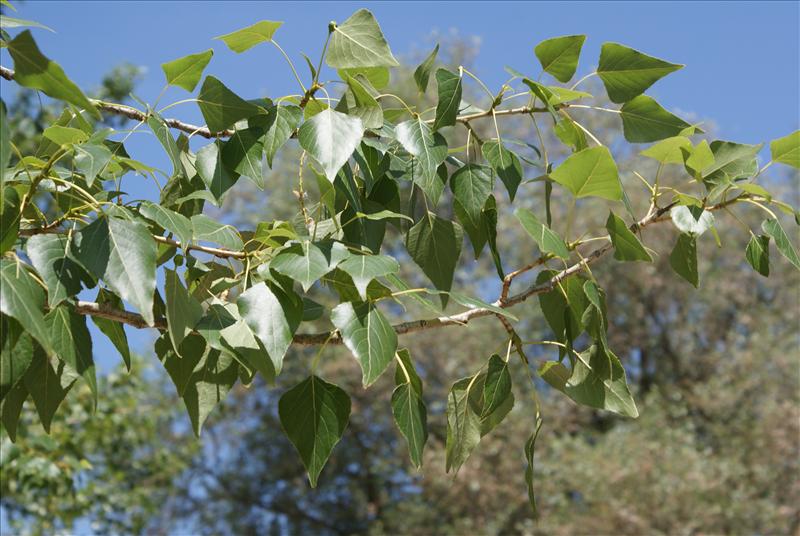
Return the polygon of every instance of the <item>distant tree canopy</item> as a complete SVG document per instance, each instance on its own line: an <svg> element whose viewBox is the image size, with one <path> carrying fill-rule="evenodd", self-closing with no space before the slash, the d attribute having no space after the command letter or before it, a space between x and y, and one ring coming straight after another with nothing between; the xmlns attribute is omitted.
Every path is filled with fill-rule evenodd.
<svg viewBox="0 0 800 536"><path fill-rule="evenodd" d="M683 67L615 43L604 43L596 71L570 85L586 35L549 38L534 48L543 72L535 79L509 68L509 80L493 92L463 64L437 68L438 44L414 71L400 67L371 12L362 8L341 24L331 23L317 64L308 59L305 78L274 38L282 23L266 20L219 37L232 52L243 53L260 44L272 44L284 55L298 84L298 94L245 100L204 70L215 54L211 49L162 64L167 85L194 92L205 126L163 116L164 107L122 104L132 74L110 77L100 98L90 98L38 47L26 21L2 16L2 40L15 64L0 75L59 101L59 114L40 114L41 136L27 135L2 104L0 251L0 390L2 425L10 439L24 445L28 437L16 434L25 402L32 403L46 432L71 389L80 385L92 408L122 394L97 377L87 317L114 344L130 370L132 360L124 326L155 332L153 349L183 400L196 435L217 404L238 387L291 379L294 385L279 396L274 417L297 452L312 487L348 427L359 442L361 416L385 410L363 403L372 384L393 383L387 402L412 466L421 467L430 441L444 444L446 473L457 473L480 443L514 412L525 414L528 430L513 438L524 462L530 505L534 508L534 448L544 414L535 386L555 389L576 403L633 418L639 415L622 362L615 352L617 322L629 322L624 331L646 338L652 333L618 310L659 304L616 302L612 289L653 261L666 262L678 277L661 285L664 293L682 296L669 307L685 306L684 282L699 286L703 245L733 246L738 242L719 239L739 232L748 242L736 254L761 276L770 276L770 248L800 270L800 259L784 227L782 211L800 223L797 210L766 186L764 172L775 163L800 169L800 130L770 142L771 161L759 166L761 146L702 138L702 129L672 114L644 92L661 78ZM241 178L298 208L270 220L218 221L203 212L235 197ZM482 332L497 350L470 358L466 377L443 378L450 348L434 344L448 330L468 338L481 317L493 318L502 329ZM151 131L166 153L172 169L160 170L129 155L124 141L139 128ZM126 195L123 183L144 177L158 185L150 201ZM412 333L437 349L434 359L419 360L399 337ZM603 257L613 257L615 278L606 292L591 269ZM532 328L522 304L536 297L548 330ZM360 370L360 388L349 370L327 359L344 347ZM634 154L646 142L639 159L614 157L603 137L620 126L625 143L614 143L614 154ZM598 76L610 102L577 88ZM660 329L666 340L646 351L669 353L670 341L683 335ZM484 273L462 261L467 258L489 263L494 274ZM647 235L658 226L672 229L668 242ZM636 376L646 378L651 367L642 354ZM291 173L292 181L273 179L272 166ZM427 425L430 413L444 415L443 427ZM531 363L544 346L552 350L547 361ZM304 509L310 528L327 523ZM389 92L412 79L416 91ZM284 513L298 499L289 494L280 503ZM323 81L323 62L339 79ZM754 276L737 273L739 285L750 285ZM185 467L166 458L176 476ZM134 375L127 387L147 382ZM344 461L330 477L349 469ZM387 450L385 464L398 463ZM119 118L133 120L124 130Z"/></svg>

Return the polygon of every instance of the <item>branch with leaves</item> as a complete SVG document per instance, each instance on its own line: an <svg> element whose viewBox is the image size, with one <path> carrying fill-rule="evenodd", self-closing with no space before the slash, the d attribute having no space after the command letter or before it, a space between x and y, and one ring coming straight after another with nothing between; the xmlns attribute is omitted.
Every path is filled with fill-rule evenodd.
<svg viewBox="0 0 800 536"><path fill-rule="evenodd" d="M20 408L32 400L45 426L72 387L83 384L99 397L88 317L125 357L130 353L124 326L159 330L154 350L184 400L195 432L235 383L278 376L291 345L319 345L309 377L283 394L278 405L283 428L306 466L312 486L348 424L351 407L349 394L317 373L318 361L329 345L344 345L360 365L365 389L396 364L392 410L414 465L420 467L428 431L422 381L408 352L400 348L398 335L447 326L466 326L477 317L497 317L508 335L506 356L490 355L471 376L455 381L447 400L446 468L457 473L485 435L497 427L515 404L510 372L512 347L531 374L513 307L535 296L554 337L547 341L559 354L537 368L542 380L577 403L631 417L639 415L621 361L609 346L605 293L589 267L612 252L618 262L651 262L653 252L642 242L644 229L658 222L672 223L678 237L668 259L677 276L697 287L699 238L718 224L714 213L753 209L766 216L758 235L753 231L743 258L762 276L769 275L771 243L796 268L800 261L777 212L798 217L795 208L775 198L758 180L773 163L800 169L800 131L770 142L770 163L757 165L762 146L703 139L701 130L663 108L644 92L664 76L683 67L615 43L604 43L596 72L616 109L586 103L594 97L572 85L585 35L546 39L534 49L544 71L537 79L509 69L511 79L494 92L469 70L436 68L438 46L413 73L420 100L411 104L389 90L390 71L399 65L372 14L362 8L341 24L332 23L317 65L308 60L309 77L306 81L274 38L282 23L265 20L217 38L239 54L262 44L273 45L287 61L300 94L245 100L204 70L213 57L213 48L162 64L166 84L192 93L206 124L198 126L161 116L165 109L143 103L145 109L90 99L39 49L29 29L3 38L15 68L0 68L1 77L65 103L63 114L45 129L35 154L24 154L14 142L2 107L0 258L0 394L3 429L14 439ZM242 176L264 189L264 170L278 158L299 155L296 193L301 211L292 221L267 220L246 231L204 215L206 204L220 205ZM651 179L631 169L650 202L644 217L635 216L611 150L573 116L575 109L618 115L627 142L651 144L640 153L659 165ZM523 193L527 199L537 196L545 216L520 206L513 214L538 248L538 256L514 271L505 271L497 222ZM500 296L491 304L459 292L453 285L465 241L478 259L487 251L499 279ZM128 136L138 129L149 129L168 156L172 169L162 172L132 157L124 146ZM578 199L609 206L604 234L573 231L572 213ZM509 117L531 118L531 158L503 139L502 122ZM150 177L159 185L151 200L134 199L121 191L121 180L136 174ZM129 132L98 128L102 111L138 122ZM384 311L386 301L426 311L421 318L391 320ZM400 261L410 259L430 285L415 288L400 276ZM530 468L541 418L538 402L530 410L537 424L523 450ZM484 107L466 100L465 83L474 84L489 99ZM666 184L661 171L668 165L685 173L685 185ZM535 272L534 282L512 294L515 281ZM320 77L323 64L335 72L340 87ZM319 198L307 194L303 176L319 185ZM425 107L431 78L435 78L435 107ZM195 152L188 143L196 135L212 140ZM494 135L475 127L477 119L491 119ZM571 199L565 215L557 211L557 199ZM550 139L570 155L556 159ZM533 471L526 472L533 507ZM337 303L328 310L314 298Z"/></svg>

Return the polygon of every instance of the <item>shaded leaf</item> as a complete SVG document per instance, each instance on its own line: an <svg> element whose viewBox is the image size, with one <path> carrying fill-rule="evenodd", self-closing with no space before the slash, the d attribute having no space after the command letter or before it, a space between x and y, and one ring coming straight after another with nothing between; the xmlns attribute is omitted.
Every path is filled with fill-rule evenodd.
<svg viewBox="0 0 800 536"><path fill-rule="evenodd" d="M443 219L429 211L422 219L410 229L406 237L406 248L413 259L431 281L437 289L447 291L451 289L455 268L460 256L463 239L463 230L457 223ZM442 295L441 299L443 306L447 304L447 295Z"/></svg>
<svg viewBox="0 0 800 536"><path fill-rule="evenodd" d="M640 95L625 103L620 110L620 115L622 119L624 135L627 141L637 143L658 141L679 134L690 125L680 118L664 109L652 98L646 95Z"/></svg>
<svg viewBox="0 0 800 536"><path fill-rule="evenodd" d="M198 95L198 105L208 128L213 132L223 131L234 125L238 121L259 113L259 108L253 104L244 100L229 89L218 79L209 75L205 79Z"/></svg>
<svg viewBox="0 0 800 536"><path fill-rule="evenodd" d="M530 210L523 208L517 208L514 213L515 215L529 235L535 240L540 250L544 254L550 254L563 259L569 258L570 253L566 244L562 238L548 227L541 223Z"/></svg>
<svg viewBox="0 0 800 536"><path fill-rule="evenodd" d="M685 233L681 233L670 255L669 259L670 265L677 274L697 288L699 285L699 276L697 264L697 260L696 237Z"/></svg>
<svg viewBox="0 0 800 536"><path fill-rule="evenodd" d="M652 262L652 258L642 245L636 235L632 232L621 218L610 212L606 224L606 226L615 249L614 258L621 261L641 261Z"/></svg>
<svg viewBox="0 0 800 536"><path fill-rule="evenodd" d="M746 248L746 258L748 262L757 272L766 277L769 277L769 243L770 237L767 235L759 235L761 236L752 235L750 240Z"/></svg>
<svg viewBox="0 0 800 536"><path fill-rule="evenodd" d="M331 320L339 331L346 346L354 355L361 365L363 386L367 387L374 383L385 370L394 357L397 347L397 336L391 324L374 305L367 303L356 304L349 302L344 302L334 308L331 313Z"/></svg>

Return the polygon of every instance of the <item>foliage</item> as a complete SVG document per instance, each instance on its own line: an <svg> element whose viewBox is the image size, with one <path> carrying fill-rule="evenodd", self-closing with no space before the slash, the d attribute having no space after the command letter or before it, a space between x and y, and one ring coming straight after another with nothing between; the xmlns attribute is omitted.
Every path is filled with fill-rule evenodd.
<svg viewBox="0 0 800 536"><path fill-rule="evenodd" d="M125 356L129 353L122 324L162 332L154 347L184 403L196 435L211 412L239 384L276 379L291 345L319 346L305 375L278 400L278 420L302 459L312 487L357 411L371 411L353 402L354 393L320 377L320 356L343 344L359 367L364 388L382 380L396 361L392 411L415 466L424 460L425 439L432 436L414 354L403 352L398 335L496 317L506 332L494 339L501 350L476 359L437 402L445 408L445 429L437 431L445 446L447 472L460 471L479 443L515 411L528 415L529 429L517 439L519 455L534 464L534 442L542 420L539 406L513 394L534 388L527 348L545 344L558 348L558 359L539 366L541 379L579 404L634 418L639 414L621 359L612 350L615 312L589 265L613 250L617 261L651 261L660 251L647 248L645 227L671 221L678 232L668 259L675 272L696 287L700 281L699 237L707 230L719 235L713 213L751 207L767 214L757 246L747 248L747 259L760 275L768 274L768 243L797 268L800 260L774 208L798 217L796 210L761 185L762 172L773 162L796 167L797 133L771 142L771 163L758 167L759 146L696 139L703 131L667 111L643 92L665 75L682 67L615 43L604 44L597 73L618 110L584 103L593 96L569 86L545 85L517 72L494 94L465 67L435 70L436 104L429 108L422 90L416 103L378 90L398 63L371 12L361 9L340 25L333 22L317 68L309 61L311 81L306 85L291 65L303 96L244 100L214 76L205 76L195 99L207 126L198 127L145 110L88 98L37 46L29 29L3 39L15 63L3 76L67 104L62 113L48 125L38 146L26 152L5 133L2 142L2 296L2 421L13 439L24 403L32 403L46 428L74 386L88 386L96 403L113 396L98 386L86 321L92 316ZM206 203L221 206L243 176L264 187L263 169L280 153L294 148L299 145L297 196L300 211L293 217L258 222L253 229L240 229L202 214ZM620 179L627 172L581 117L582 110L619 115L627 142L658 142L643 153L660 162L650 181L635 171L645 188L646 208L638 218L631 200L644 197ZM103 113L123 115L152 130L174 168L168 173L131 158L117 132L97 122ZM459 292L458 264L465 233L477 260L487 248L499 280L500 296L491 304ZM520 208L516 216L541 251L508 271L505 238L497 233L501 195L494 192L498 176ZM535 49L545 71L564 84L573 77L585 36L548 39ZM202 52L163 64L166 82L193 92L213 54ZM242 53L262 43L274 44L281 23L265 21L219 37L233 52ZM532 339L529 323L505 310L536 296L553 334ZM512 149L501 122L529 117L537 137L527 140L536 156ZM134 199L118 190L136 176L165 179L157 204ZM602 210L608 233L592 236L592 228L572 229L576 204ZM337 100L320 98L322 60L337 71L346 88ZM434 286L412 287L400 267L410 259ZM490 96L488 107L464 101L466 84L474 81ZM542 183L545 216L536 216L523 202ZM687 182L678 189L661 182L667 165L677 165ZM413 81L424 90L436 59L424 61ZM428 317L402 321L403 307L424 308ZM510 293L536 268L541 268L534 284ZM479 134L475 125L490 118L495 130ZM316 181L318 198L305 191L304 177ZM83 300L85 290L99 288L95 302ZM194 152L190 146L199 136L210 141ZM456 135L466 129L466 145L456 146ZM445 309L451 301L466 309L456 313ZM392 98L403 108L384 106ZM3 132L9 131L3 105Z"/></svg>

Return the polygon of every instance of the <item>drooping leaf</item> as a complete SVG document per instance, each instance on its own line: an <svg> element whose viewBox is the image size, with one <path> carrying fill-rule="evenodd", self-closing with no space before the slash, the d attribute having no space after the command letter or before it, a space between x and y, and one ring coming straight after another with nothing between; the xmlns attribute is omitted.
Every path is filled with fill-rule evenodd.
<svg viewBox="0 0 800 536"><path fill-rule="evenodd" d="M439 49L439 44L437 43L435 47L422 63L414 70L414 79L418 89L421 93L425 93L427 89L430 77Z"/></svg>
<svg viewBox="0 0 800 536"><path fill-rule="evenodd" d="M30 335L24 332L22 326L13 318L3 315L0 318L0 401L4 400L6 396L19 381L20 383L33 360L34 344Z"/></svg>
<svg viewBox="0 0 800 536"><path fill-rule="evenodd" d="M213 49L209 49L203 52L195 54L191 54L175 60L161 64L168 85L178 86L190 92L193 92L200 80L204 70L212 58L213 54Z"/></svg>
<svg viewBox="0 0 800 536"><path fill-rule="evenodd" d="M562 113L554 128L554 132L559 139L568 146L572 148L573 152L578 152L588 148L585 132L567 115Z"/></svg>
<svg viewBox="0 0 800 536"><path fill-rule="evenodd" d="M22 86L40 90L50 97L68 102L80 108L86 110L99 120L100 114L76 84L69 79L59 65L43 55L36 44L29 30L25 30L8 43L8 50L14 62L14 80Z"/></svg>
<svg viewBox="0 0 800 536"><path fill-rule="evenodd" d="M79 172L83 174L88 185L91 186L99 173L104 170L108 163L111 161L112 155L111 151L103 145L83 144L75 147L75 155L74 159L75 167Z"/></svg>
<svg viewBox="0 0 800 536"><path fill-rule="evenodd" d="M31 261L47 287L48 293L48 303L51 308L56 306L64 300L76 295L81 289L81 281L88 278L83 271L70 257L70 240L66 235L46 234L40 234L29 238L26 245L26 251Z"/></svg>
<svg viewBox="0 0 800 536"><path fill-rule="evenodd" d="M3 198L0 204L0 255L11 249L18 238L18 229L19 231L21 201L17 192L13 187L5 187L3 190Z"/></svg>
<svg viewBox="0 0 800 536"><path fill-rule="evenodd" d="M511 394L511 377L508 368L508 362L504 361L499 355L493 354L490 358L488 364L485 381L483 383L483 405L481 413L482 419L493 413L502 406L505 401Z"/></svg>
<svg viewBox="0 0 800 536"><path fill-rule="evenodd" d="M197 153L195 163L198 175L206 186L209 192L218 203L221 201L224 195L236 182L238 176L231 173L223 163L222 159L221 142L215 141L201 148Z"/></svg>
<svg viewBox="0 0 800 536"><path fill-rule="evenodd" d="M800 259L789 238L780 224L776 219L768 218L762 224L762 231L773 239L778 250L788 261L800 270Z"/></svg>
<svg viewBox="0 0 800 536"><path fill-rule="evenodd" d="M766 277L769 277L769 243L770 237L767 235L759 235L761 236L752 235L750 240L746 248L746 258L748 262L757 272Z"/></svg>
<svg viewBox="0 0 800 536"><path fill-rule="evenodd" d="M336 69L371 67L394 67L400 65L392 54L378 23L370 11L361 8L340 25L335 26L331 35L326 60L329 66Z"/></svg>
<svg viewBox="0 0 800 536"><path fill-rule="evenodd" d="M610 211L606 226L615 249L614 258L621 261L641 261L652 262L652 258L632 231L628 227L622 219Z"/></svg>
<svg viewBox="0 0 800 536"><path fill-rule="evenodd" d="M492 175L487 167L474 164L468 164L458 169L451 177L450 183L456 200L466 212L472 221L479 222L481 218L481 212L492 189L493 184Z"/></svg>
<svg viewBox="0 0 800 536"><path fill-rule="evenodd" d="M620 111L620 115L622 119L624 135L626 140L633 143L642 143L658 141L679 134L690 125L680 118L665 109L654 99L646 95L639 95L623 105Z"/></svg>
<svg viewBox="0 0 800 536"><path fill-rule="evenodd" d="M606 147L600 146L583 150L570 156L550 174L551 178L555 181L565 186L578 198L590 196L594 196L617 201L622 199L622 190L615 161Z"/></svg>
<svg viewBox="0 0 800 536"><path fill-rule="evenodd" d="M73 251L76 259L91 275L104 281L113 292L134 306L150 326L154 324L153 306L157 250L155 242L143 223L108 217L101 217L76 233Z"/></svg>
<svg viewBox="0 0 800 536"><path fill-rule="evenodd" d="M342 244L337 242L331 244L315 243L303 241L284 250L273 259L270 265L273 269L300 282L304 292L308 290L313 283L332 270L347 257L348 253Z"/></svg>
<svg viewBox="0 0 800 536"><path fill-rule="evenodd" d="M9 258L1 258L0 263L0 304L0 312L14 318L49 354L53 354L53 346L50 340L49 330L45 322L43 313L45 302L45 293L30 274L24 264L15 262Z"/></svg>
<svg viewBox="0 0 800 536"><path fill-rule="evenodd" d="M395 128L396 139L413 158L412 164L414 181L419 185L435 205L439 201L436 193L441 194L439 186L445 183L437 175L437 170L447 157L447 142L441 134L433 132L428 124L419 117L399 124Z"/></svg>
<svg viewBox="0 0 800 536"><path fill-rule="evenodd" d="M11 144L11 133L4 103L0 103L0 191L5 192L6 169L10 161L12 151ZM0 236L6 237L5 225L0 225ZM3 193L3 198L0 202L0 207L4 206L5 202L5 193ZM0 247L0 254L6 251Z"/></svg>
<svg viewBox="0 0 800 536"><path fill-rule="evenodd" d="M525 458L527 463L525 471L525 476L528 492L529 502L534 515L538 513L535 499L534 480L534 449L536 440L542 424L542 419L537 411L535 426L535 429L525 444L524 451Z"/></svg>
<svg viewBox="0 0 800 536"><path fill-rule="evenodd" d="M519 159L515 153L509 150L498 140L490 140L483 143L481 149L484 157L501 180L505 186L509 194L509 198L513 202L518 187L522 180L522 167Z"/></svg>
<svg viewBox="0 0 800 536"><path fill-rule="evenodd" d="M755 174L759 168L756 157L763 144L754 145L742 144L731 142L715 140L709 146L713 156L713 163L701 169L702 179L707 185L715 185L728 182L741 177L749 177Z"/></svg>
<svg viewBox="0 0 800 536"><path fill-rule="evenodd" d="M262 42L271 41L276 31L284 23L281 21L275 21L263 20L249 26L214 38L221 40L233 51L237 53L241 53Z"/></svg>
<svg viewBox="0 0 800 536"><path fill-rule="evenodd" d="M285 354L292 342L293 336L303 318L304 312L303 303L295 293L277 288L272 288L265 283L260 283L251 287L240 295L236 303L240 314L252 331L264 346L277 374L281 371Z"/></svg>
<svg viewBox="0 0 800 536"><path fill-rule="evenodd" d="M165 293L166 315L169 335L176 352L180 353L180 345L187 335L191 333L203 315L202 307L198 301L192 296L188 292L181 282L178 273L173 270L165 269Z"/></svg>
<svg viewBox="0 0 800 536"><path fill-rule="evenodd" d="M304 123L298 131L298 139L301 147L305 150L321 164L328 180L333 182L338 172L353 153L358 146L364 134L364 126L362 120L330 109L326 109Z"/></svg>
<svg viewBox="0 0 800 536"><path fill-rule="evenodd" d="M435 131L443 127L454 125L459 111L459 105L461 101L462 87L462 77L440 67L436 73L438 99L433 129Z"/></svg>
<svg viewBox="0 0 800 536"><path fill-rule="evenodd" d="M77 314L64 304L51 310L45 317L50 333L50 338L55 352L71 371L82 377L90 389L96 406L98 393L95 367L92 351L92 340L86 324L86 316Z"/></svg>
<svg viewBox="0 0 800 536"><path fill-rule="evenodd" d="M477 376L460 379L452 386L447 401L446 472L453 470L457 472L478 444L481 437L481 421L480 416L470 402L471 389L475 388Z"/></svg>
<svg viewBox="0 0 800 536"><path fill-rule="evenodd" d="M586 38L586 35L572 35L548 39L543 41L536 46L534 51L541 64L544 71L552 75L558 80L563 83L568 82L573 76L577 68L579 58L582 46Z"/></svg>
<svg viewBox="0 0 800 536"><path fill-rule="evenodd" d="M455 269L461 252L463 237L462 228L455 222L444 219L429 212L409 230L406 239L406 247L413 260L423 271L437 289L447 291L451 288ZM444 306L447 302L447 295L441 295L441 301Z"/></svg>
<svg viewBox="0 0 800 536"><path fill-rule="evenodd" d="M540 251L544 254L548 253L564 259L569 258L570 253L566 244L562 238L548 227L542 224L530 210L522 207L515 210L515 215L529 235L534 239L539 247Z"/></svg>
<svg viewBox="0 0 800 536"><path fill-rule="evenodd" d="M391 324L373 304L367 303L356 304L349 302L344 302L334 308L331 313L331 320L339 331L345 344L359 362L362 370L362 383L365 388L373 384L385 370L394 357L397 347L397 336Z"/></svg>
<svg viewBox="0 0 800 536"><path fill-rule="evenodd" d="M685 233L681 233L670 255L669 259L670 265L677 274L697 288L699 285L699 276L697 264L697 260L696 237Z"/></svg>
<svg viewBox="0 0 800 536"><path fill-rule="evenodd" d="M264 140L265 130L258 128L252 127L250 128L237 130L223 146L221 155L224 165L237 174L245 177L252 181L258 188L264 190L264 180L262 172L262 158L264 151Z"/></svg>
<svg viewBox="0 0 800 536"><path fill-rule="evenodd" d="M212 349L205 353L187 381L182 397L191 421L195 435L199 437L204 423L211 411L222 401L238 379L239 363L228 353Z"/></svg>
<svg viewBox="0 0 800 536"><path fill-rule="evenodd" d="M349 421L351 403L348 394L337 386L313 375L285 392L279 400L279 413L281 424L286 434L298 452L307 471L311 486L316 487L318 477L335 446L340 440Z"/></svg>
<svg viewBox="0 0 800 536"><path fill-rule="evenodd" d="M422 384L414 368L407 350L403 349L397 352L398 363L395 375L396 388L393 392L391 402L394 419L398 428L406 440L412 464L417 468L421 468L423 450L428 437L427 422L427 409L422 397Z"/></svg>
<svg viewBox="0 0 800 536"><path fill-rule="evenodd" d="M539 303L546 320L559 341L570 343L576 339L582 331L582 317L588 305L588 301L583 290L583 281L580 277L574 276L563 280L550 291L539 295ZM537 277L536 284L542 284L558 273L548 270L543 270Z"/></svg>
<svg viewBox="0 0 800 536"><path fill-rule="evenodd" d="M605 85L608 95L612 102L619 103L626 102L643 93L652 85L661 78L683 67L683 65L670 63L645 54L620 44L614 43L603 43L597 73Z"/></svg>
<svg viewBox="0 0 800 536"><path fill-rule="evenodd" d="M400 267L398 262L392 257L381 255L351 255L337 267L350 275L363 301L367 299L366 293L368 284L376 278L390 274L399 272Z"/></svg>
<svg viewBox="0 0 800 536"><path fill-rule="evenodd" d="M776 139L770 142L771 157L773 162L786 164L795 168L800 168L800 130L798 130L784 137Z"/></svg>
<svg viewBox="0 0 800 536"><path fill-rule="evenodd" d="M33 360L23 379L25 388L30 395L33 401L41 422L46 432L49 433L52 420L58 408L75 382L77 376L68 370L64 363L54 358L49 358L39 346L35 347Z"/></svg>
<svg viewBox="0 0 800 536"><path fill-rule="evenodd" d="M263 140L264 149L269 166L272 167L273 160L278 150L283 146L300 123L303 114L302 109L297 106L291 105L284 106L276 105L268 110L267 129Z"/></svg>
<svg viewBox="0 0 800 536"><path fill-rule="evenodd" d="M198 105L208 128L214 132L222 131L232 126L238 121L259 113L259 108L253 104L244 100L229 89L218 79L209 75L205 79L198 95Z"/></svg>
<svg viewBox="0 0 800 536"><path fill-rule="evenodd" d="M348 114L352 116L361 118L365 129L379 129L383 126L384 122L383 110L379 103L367 88L368 82L365 77L353 76L346 79L350 91L342 102L351 97L353 106L349 109Z"/></svg>
<svg viewBox="0 0 800 536"><path fill-rule="evenodd" d="M502 262L497 242L497 225L498 217L497 204L494 195L490 195L483 209L481 218L486 238L490 251L499 279L502 280L506 277L503 269Z"/></svg>

